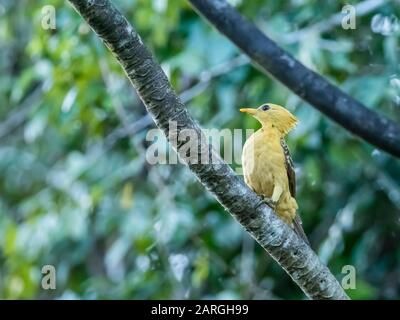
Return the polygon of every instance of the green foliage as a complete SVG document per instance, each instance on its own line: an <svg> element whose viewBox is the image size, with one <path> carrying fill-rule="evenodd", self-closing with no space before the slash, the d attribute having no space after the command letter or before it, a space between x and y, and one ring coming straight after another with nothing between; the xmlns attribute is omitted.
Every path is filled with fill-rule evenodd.
<svg viewBox="0 0 400 320"><path fill-rule="evenodd" d="M303 298L302 294L283 271L261 250L182 165L149 165L145 160L146 132L152 126L140 129L128 138L124 125L143 122L145 110L115 59L66 1L1 0L0 6L0 99L3 103L0 109L0 298L153 298ZM267 101L285 105L299 117L300 124L288 139L298 171L298 200L305 227L314 248L340 280L343 265L354 265L357 271L357 290L348 290L349 295L358 299L376 298L391 299L400 297L399 266L400 163L396 160L354 137L302 101L281 85L246 62L232 67L239 52L231 43L213 29L189 7L186 1L147 0L114 0L117 5L137 28L144 41L153 51L169 76L177 92L185 92L205 76L215 76L187 102L189 110L205 128L257 128L257 123L237 112L241 106L255 106ZM400 10L389 1L374 12L357 18L357 30L344 30L338 25L322 35L316 32L302 36L290 44L284 43L284 35L325 20L341 11L341 2L299 1L233 1L241 12L257 23L261 28L309 67L321 73L353 96L380 113L400 121L399 31L387 36L372 32L370 26L372 17L378 13L400 17ZM41 267L47 264L55 265L57 272L57 288L54 292L41 289ZM56 6L57 30L45 30L41 27L42 9L46 5ZM211 71L222 64L229 67L217 76Z"/></svg>

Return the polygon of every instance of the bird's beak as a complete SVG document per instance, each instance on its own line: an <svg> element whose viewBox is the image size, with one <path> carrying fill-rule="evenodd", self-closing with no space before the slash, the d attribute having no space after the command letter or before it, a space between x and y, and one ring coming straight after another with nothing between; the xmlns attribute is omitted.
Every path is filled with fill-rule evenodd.
<svg viewBox="0 0 400 320"><path fill-rule="evenodd" d="M240 112L248 113L252 115L255 115L257 113L257 109L251 108L242 108L241 107Z"/></svg>

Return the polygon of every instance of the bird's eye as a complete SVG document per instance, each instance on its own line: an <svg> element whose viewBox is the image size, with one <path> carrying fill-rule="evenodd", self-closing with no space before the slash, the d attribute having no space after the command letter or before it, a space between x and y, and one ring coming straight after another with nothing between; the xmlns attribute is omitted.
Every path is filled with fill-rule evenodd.
<svg viewBox="0 0 400 320"><path fill-rule="evenodd" d="M261 110L266 111L270 109L270 106L267 104L265 104L261 106Z"/></svg>

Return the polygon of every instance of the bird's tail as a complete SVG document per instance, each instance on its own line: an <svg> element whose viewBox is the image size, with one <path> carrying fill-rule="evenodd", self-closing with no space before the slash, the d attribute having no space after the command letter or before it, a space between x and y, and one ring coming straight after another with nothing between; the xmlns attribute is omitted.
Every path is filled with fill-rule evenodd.
<svg viewBox="0 0 400 320"><path fill-rule="evenodd" d="M301 238L310 246L310 243L304 231L302 226L302 222L300 217L297 212L296 215L294 219L293 220L293 228L294 230L298 235Z"/></svg>

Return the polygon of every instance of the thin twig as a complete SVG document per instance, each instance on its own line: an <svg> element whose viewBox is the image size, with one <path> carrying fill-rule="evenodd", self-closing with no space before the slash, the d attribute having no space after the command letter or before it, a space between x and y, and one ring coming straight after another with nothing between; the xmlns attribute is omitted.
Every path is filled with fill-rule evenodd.
<svg viewBox="0 0 400 320"><path fill-rule="evenodd" d="M11 113L4 122L0 124L0 139L8 135L19 126L23 124L27 119L29 115L32 110L37 107L37 103L43 95L44 88L44 84L38 84L35 88L22 102L16 109L16 110Z"/></svg>

